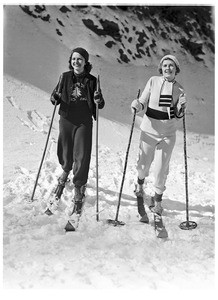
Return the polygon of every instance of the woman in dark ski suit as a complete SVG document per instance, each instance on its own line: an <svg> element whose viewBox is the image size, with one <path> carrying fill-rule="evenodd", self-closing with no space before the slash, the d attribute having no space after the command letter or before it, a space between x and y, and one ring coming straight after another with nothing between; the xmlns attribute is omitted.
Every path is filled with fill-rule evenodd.
<svg viewBox="0 0 218 300"><path fill-rule="evenodd" d="M74 198L75 201L79 201L82 199L84 188L87 182L91 156L92 142L92 128L93 124L92 117L96 120L96 104L98 104L99 110L103 108L105 103L101 91L102 90L96 91L97 83L97 78L90 74L92 66L89 62L89 54L84 48L76 48L70 53L69 64L70 71L63 73L59 83L54 90L51 96L51 101L54 105L56 100L58 105L60 103L59 113L60 117L59 124L59 133L57 153L59 161L62 167L63 172L59 179L59 184L63 184L65 183L70 172L73 168Z"/></svg>

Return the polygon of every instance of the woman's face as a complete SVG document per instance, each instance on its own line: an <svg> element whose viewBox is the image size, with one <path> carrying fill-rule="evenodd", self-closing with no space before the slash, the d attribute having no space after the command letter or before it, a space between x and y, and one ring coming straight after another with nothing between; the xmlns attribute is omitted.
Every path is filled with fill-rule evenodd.
<svg viewBox="0 0 218 300"><path fill-rule="evenodd" d="M71 59L71 64L73 68L75 73L77 74L81 74L84 70L85 62L86 64L84 57L78 53L76 52L74 52Z"/></svg>
<svg viewBox="0 0 218 300"><path fill-rule="evenodd" d="M169 81L175 80L174 79L176 75L176 66L174 62L170 59L165 59L162 63L162 68L161 66L163 76L165 76L163 77Z"/></svg>

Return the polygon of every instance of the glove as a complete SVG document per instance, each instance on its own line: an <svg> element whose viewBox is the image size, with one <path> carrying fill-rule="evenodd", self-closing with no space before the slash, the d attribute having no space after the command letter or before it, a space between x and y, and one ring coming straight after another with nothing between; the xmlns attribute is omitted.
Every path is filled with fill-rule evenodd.
<svg viewBox="0 0 218 300"><path fill-rule="evenodd" d="M178 103L177 105L177 109L179 113L180 115L180 113L185 111L187 102L186 98L186 94L181 94L179 97Z"/></svg>
<svg viewBox="0 0 218 300"><path fill-rule="evenodd" d="M96 91L94 93L94 100L95 104L100 104L102 100L102 95L100 90L100 92Z"/></svg>
<svg viewBox="0 0 218 300"><path fill-rule="evenodd" d="M141 102L140 103L138 99L134 99L131 105L131 109L133 114L135 110L137 114L139 112L144 108L144 107L142 103Z"/></svg>
<svg viewBox="0 0 218 300"><path fill-rule="evenodd" d="M54 106L55 102L58 104L56 105L60 104L61 100L61 93L60 93L54 92L56 93L53 93L51 97L51 101Z"/></svg>

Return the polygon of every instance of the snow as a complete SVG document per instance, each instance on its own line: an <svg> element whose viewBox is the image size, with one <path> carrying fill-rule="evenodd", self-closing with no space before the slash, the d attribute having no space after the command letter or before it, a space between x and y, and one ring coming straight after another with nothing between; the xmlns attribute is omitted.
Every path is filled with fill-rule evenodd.
<svg viewBox="0 0 218 300"><path fill-rule="evenodd" d="M138 151L140 116L137 116L128 161L119 214L119 220L125 221L125 226L115 227L108 225L106 220L115 218L132 118L130 104L137 94L136 84L143 88L145 80L142 76L144 70L137 65L125 66L109 60L105 51L99 59L92 53L93 69L94 75L100 73L102 89L106 100L106 108L100 112L99 127L99 222L96 221L96 163L95 122L93 133L93 147L85 207L77 232L65 234L64 227L67 221L66 210L70 205L73 187L71 181L66 185L58 212L49 217L43 213L49 196L56 184L61 171L56 155L58 128L58 114L56 113L47 152L40 175L33 202L30 200L50 124L53 107L49 101L49 93L56 83L63 64L57 64L57 71L55 58L57 53L63 58L63 44L54 40L51 26L43 25L23 13L17 7L4 11L9 21L6 27L9 33L5 58L7 63L4 77L3 112L3 139L4 171L3 194L3 239L4 289L9 291L20 290L33 290L51 289L51 296L54 290L74 289L84 291L95 291L108 290L107 296L114 293L116 298L123 291L129 290L126 294L135 296L140 292L168 291L168 299L172 291L183 292L187 290L190 296L193 291L208 295L215 287L215 252L214 173L213 90L213 73L207 69L203 70L199 66L184 63L186 75L179 77L187 86L191 98L196 100L190 104L187 117L187 141L189 192L189 218L198 224L196 229L188 231L179 229L179 224L186 219L182 120L178 124L177 142L173 153L168 180L163 202L164 210L163 218L170 237L165 240L156 238L151 214L146 206L150 221L148 225L140 223L133 191L136 177L136 163ZM152 193L153 165L145 190L145 203L147 204ZM19 39L27 44L27 34L35 33L38 41L28 38L29 50L16 41L13 50L9 40ZM35 59L22 70L22 62L28 51L28 59L38 53L43 58L39 63ZM156 70L151 67L146 70L146 78ZM20 58L17 65L13 64L13 54ZM208 105L198 102L207 95ZM43 60L50 55L49 63L43 66ZM44 53L37 51L42 44ZM49 51L55 44L55 53ZM198 111L193 117L191 111ZM127 78L123 83L125 73ZM35 46L34 55L32 50Z"/></svg>

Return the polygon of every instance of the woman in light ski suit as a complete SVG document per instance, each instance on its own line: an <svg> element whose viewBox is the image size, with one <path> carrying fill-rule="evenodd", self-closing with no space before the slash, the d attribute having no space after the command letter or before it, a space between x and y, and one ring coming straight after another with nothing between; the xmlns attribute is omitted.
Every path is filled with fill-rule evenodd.
<svg viewBox="0 0 218 300"><path fill-rule="evenodd" d="M92 66L89 62L89 54L85 49L80 47L72 50L69 60L69 71L63 73L59 83L54 90L51 96L51 101L54 105L56 100L58 105L60 103L59 113L60 117L59 124L59 133L57 155L63 171L58 183L64 185L71 170L73 169L73 181L75 189L74 192L74 201L80 201L84 193L84 187L87 182L91 155L92 143L92 128L93 124L92 117L96 120L96 104L98 104L99 110L103 108L105 103L102 95L101 90L96 91L97 83L97 78L90 74Z"/></svg>
<svg viewBox="0 0 218 300"><path fill-rule="evenodd" d="M160 61L158 68L158 70L161 76L154 76L149 79L139 99L134 99L131 105L132 111L136 110L137 113L143 110L145 111L142 122L140 127L141 131L139 150L139 154L137 164L138 179L135 191L136 195L142 195L144 180L149 174L150 167L155 155L154 186L154 195L151 199L150 209L155 212L161 215L163 210L161 203L163 193L166 189L165 185L169 171L169 165L176 138L176 119L183 117L185 106L186 108L186 96L183 87L175 80L176 74L180 73L180 66L176 57L172 55L165 55Z"/></svg>

